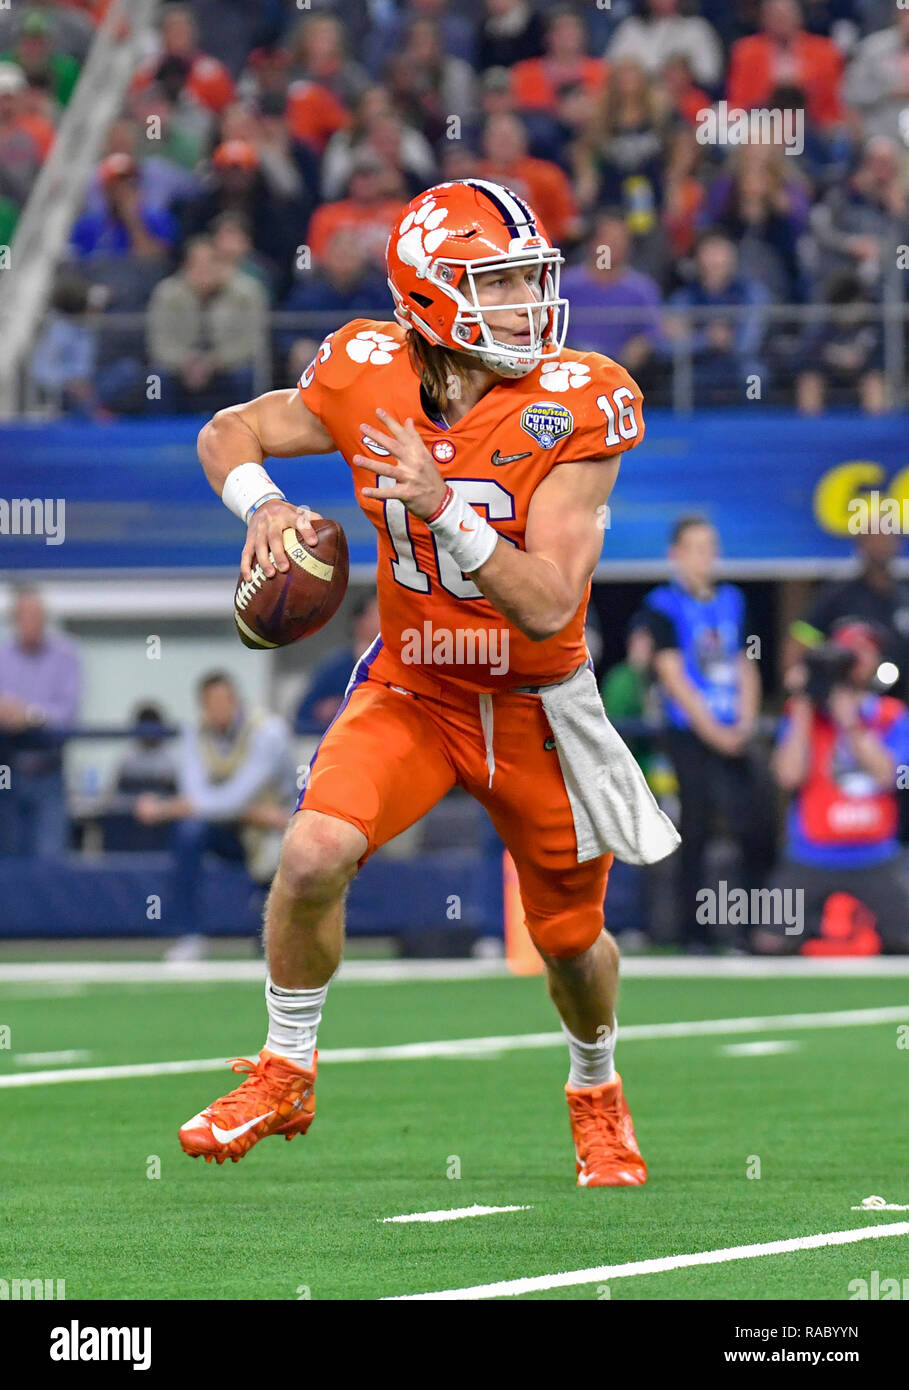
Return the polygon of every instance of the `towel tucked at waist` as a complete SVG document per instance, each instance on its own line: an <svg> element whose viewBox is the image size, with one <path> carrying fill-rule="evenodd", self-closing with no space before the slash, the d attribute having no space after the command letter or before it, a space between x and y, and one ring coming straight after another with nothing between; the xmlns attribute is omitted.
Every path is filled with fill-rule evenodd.
<svg viewBox="0 0 909 1390"><path fill-rule="evenodd" d="M670 818L660 809L634 757L607 718L592 670L585 665L560 684L537 689L551 728L571 806L576 831L578 862L584 862L611 851L625 863L638 865L656 863L672 853L682 841Z"/></svg>

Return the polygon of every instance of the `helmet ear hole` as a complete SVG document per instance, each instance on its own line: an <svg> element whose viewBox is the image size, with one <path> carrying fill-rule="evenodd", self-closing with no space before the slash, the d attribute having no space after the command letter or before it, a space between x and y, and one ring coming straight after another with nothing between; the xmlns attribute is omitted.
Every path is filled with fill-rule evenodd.
<svg viewBox="0 0 909 1390"><path fill-rule="evenodd" d="M432 298L416 291L411 291L410 297L423 308L429 308L433 302Z"/></svg>

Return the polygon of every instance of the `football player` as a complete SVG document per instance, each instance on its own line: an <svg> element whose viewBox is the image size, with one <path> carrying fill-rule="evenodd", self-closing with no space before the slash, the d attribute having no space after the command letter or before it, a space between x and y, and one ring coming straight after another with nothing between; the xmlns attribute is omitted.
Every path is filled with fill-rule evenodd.
<svg viewBox="0 0 909 1390"><path fill-rule="evenodd" d="M611 853L581 861L570 799L539 691L566 680L586 664L585 613L620 455L643 437L640 390L622 367L601 355L565 349L568 304L559 294L561 255L526 202L502 185L475 179L434 186L407 205L390 235L386 260L397 322L356 320L327 337L297 385L218 412L199 434L199 458L213 488L248 527L241 569L288 570L281 530L292 526L311 545L314 514L287 501L263 468L263 459L340 451L350 465L358 501L377 532L381 634L356 664L341 709L320 743L288 831L266 910L268 1035L258 1059L234 1062L247 1079L181 1127L180 1142L189 1155L236 1161L265 1136L305 1134L314 1116L317 1030L329 982L342 956L346 886L372 853L421 817L457 784L482 803L515 860L527 926L546 966L550 994L562 1021L570 1056L567 1098L580 1186L641 1185L647 1176L614 1063L618 951L602 913Z"/></svg>

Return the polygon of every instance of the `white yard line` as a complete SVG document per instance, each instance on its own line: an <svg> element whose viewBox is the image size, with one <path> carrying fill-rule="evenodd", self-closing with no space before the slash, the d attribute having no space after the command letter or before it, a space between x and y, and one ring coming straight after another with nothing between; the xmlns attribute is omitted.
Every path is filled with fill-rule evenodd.
<svg viewBox="0 0 909 1390"><path fill-rule="evenodd" d="M766 1056L792 1052L801 1045L794 1041L772 1040L761 1040L752 1042L725 1044L719 1049L722 1054L734 1057Z"/></svg>
<svg viewBox="0 0 909 1390"><path fill-rule="evenodd" d="M396 1296L381 1301L441 1301L472 1300L514 1296L557 1288L604 1282L609 1280L790 1253L804 1250L857 1243L862 1241L909 1235L909 1221L887 1224L681 1255L674 1255L533 1277L527 1277L456 1289Z"/></svg>
<svg viewBox="0 0 909 1390"><path fill-rule="evenodd" d="M165 985L264 982L266 965L260 960L216 960L180 964L157 961L98 961L0 962L0 984L91 985L147 983ZM649 957L623 957L621 969L625 978L715 978L738 979L788 978L904 978L909 976L909 957L834 958L754 958L746 957L698 958L669 956ZM343 964L333 983L374 984L443 980L453 981L511 977L504 961L467 959L422 961L353 961Z"/></svg>
<svg viewBox="0 0 909 1390"><path fill-rule="evenodd" d="M0 985L32 983L132 984L143 983L174 985L212 983L265 983L265 962L260 960L213 960L201 962L171 963L160 961L84 961L0 963ZM504 961L465 960L397 961L353 961L342 965L333 983L378 984L417 981L472 980L480 978L501 978L509 973Z"/></svg>
<svg viewBox="0 0 909 1390"><path fill-rule="evenodd" d="M503 1206L485 1206L476 1204L469 1207L454 1209L440 1210L376 1219L383 1223L431 1223L444 1222L495 1214L531 1210L532 1206L517 1206L513 1205Z"/></svg>
<svg viewBox="0 0 909 1390"><path fill-rule="evenodd" d="M47 1066L52 1063L66 1063L85 1062L92 1056L91 1051L79 1049L72 1049L68 1050L43 1052L30 1052L14 1053L12 1057L13 1062L25 1066Z"/></svg>
<svg viewBox="0 0 909 1390"><path fill-rule="evenodd" d="M690 1021L620 1026L619 1042L800 1029L821 1029L909 1022L909 1005L879 1008ZM319 1050L320 1063L354 1063L441 1058L487 1057L505 1052L566 1046L562 1032L537 1033L456 1039L372 1047L359 1047ZM184 1061L170 1061L0 1074L0 1088L212 1071L222 1070L226 1063L225 1057Z"/></svg>

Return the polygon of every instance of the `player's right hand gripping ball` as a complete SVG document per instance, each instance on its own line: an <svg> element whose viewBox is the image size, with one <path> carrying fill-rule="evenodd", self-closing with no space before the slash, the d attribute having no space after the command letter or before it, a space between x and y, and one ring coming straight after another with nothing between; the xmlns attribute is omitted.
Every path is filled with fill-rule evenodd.
<svg viewBox="0 0 909 1390"><path fill-rule="evenodd" d="M268 649L282 647L318 631L336 612L346 592L349 572L349 556L345 533L338 523L328 519L320 519L312 523L319 539L314 547L307 546L293 528L285 529L281 538L291 567L285 574L278 571L269 579L257 561L250 580L239 579L234 599L234 615L240 640L249 648Z"/></svg>

